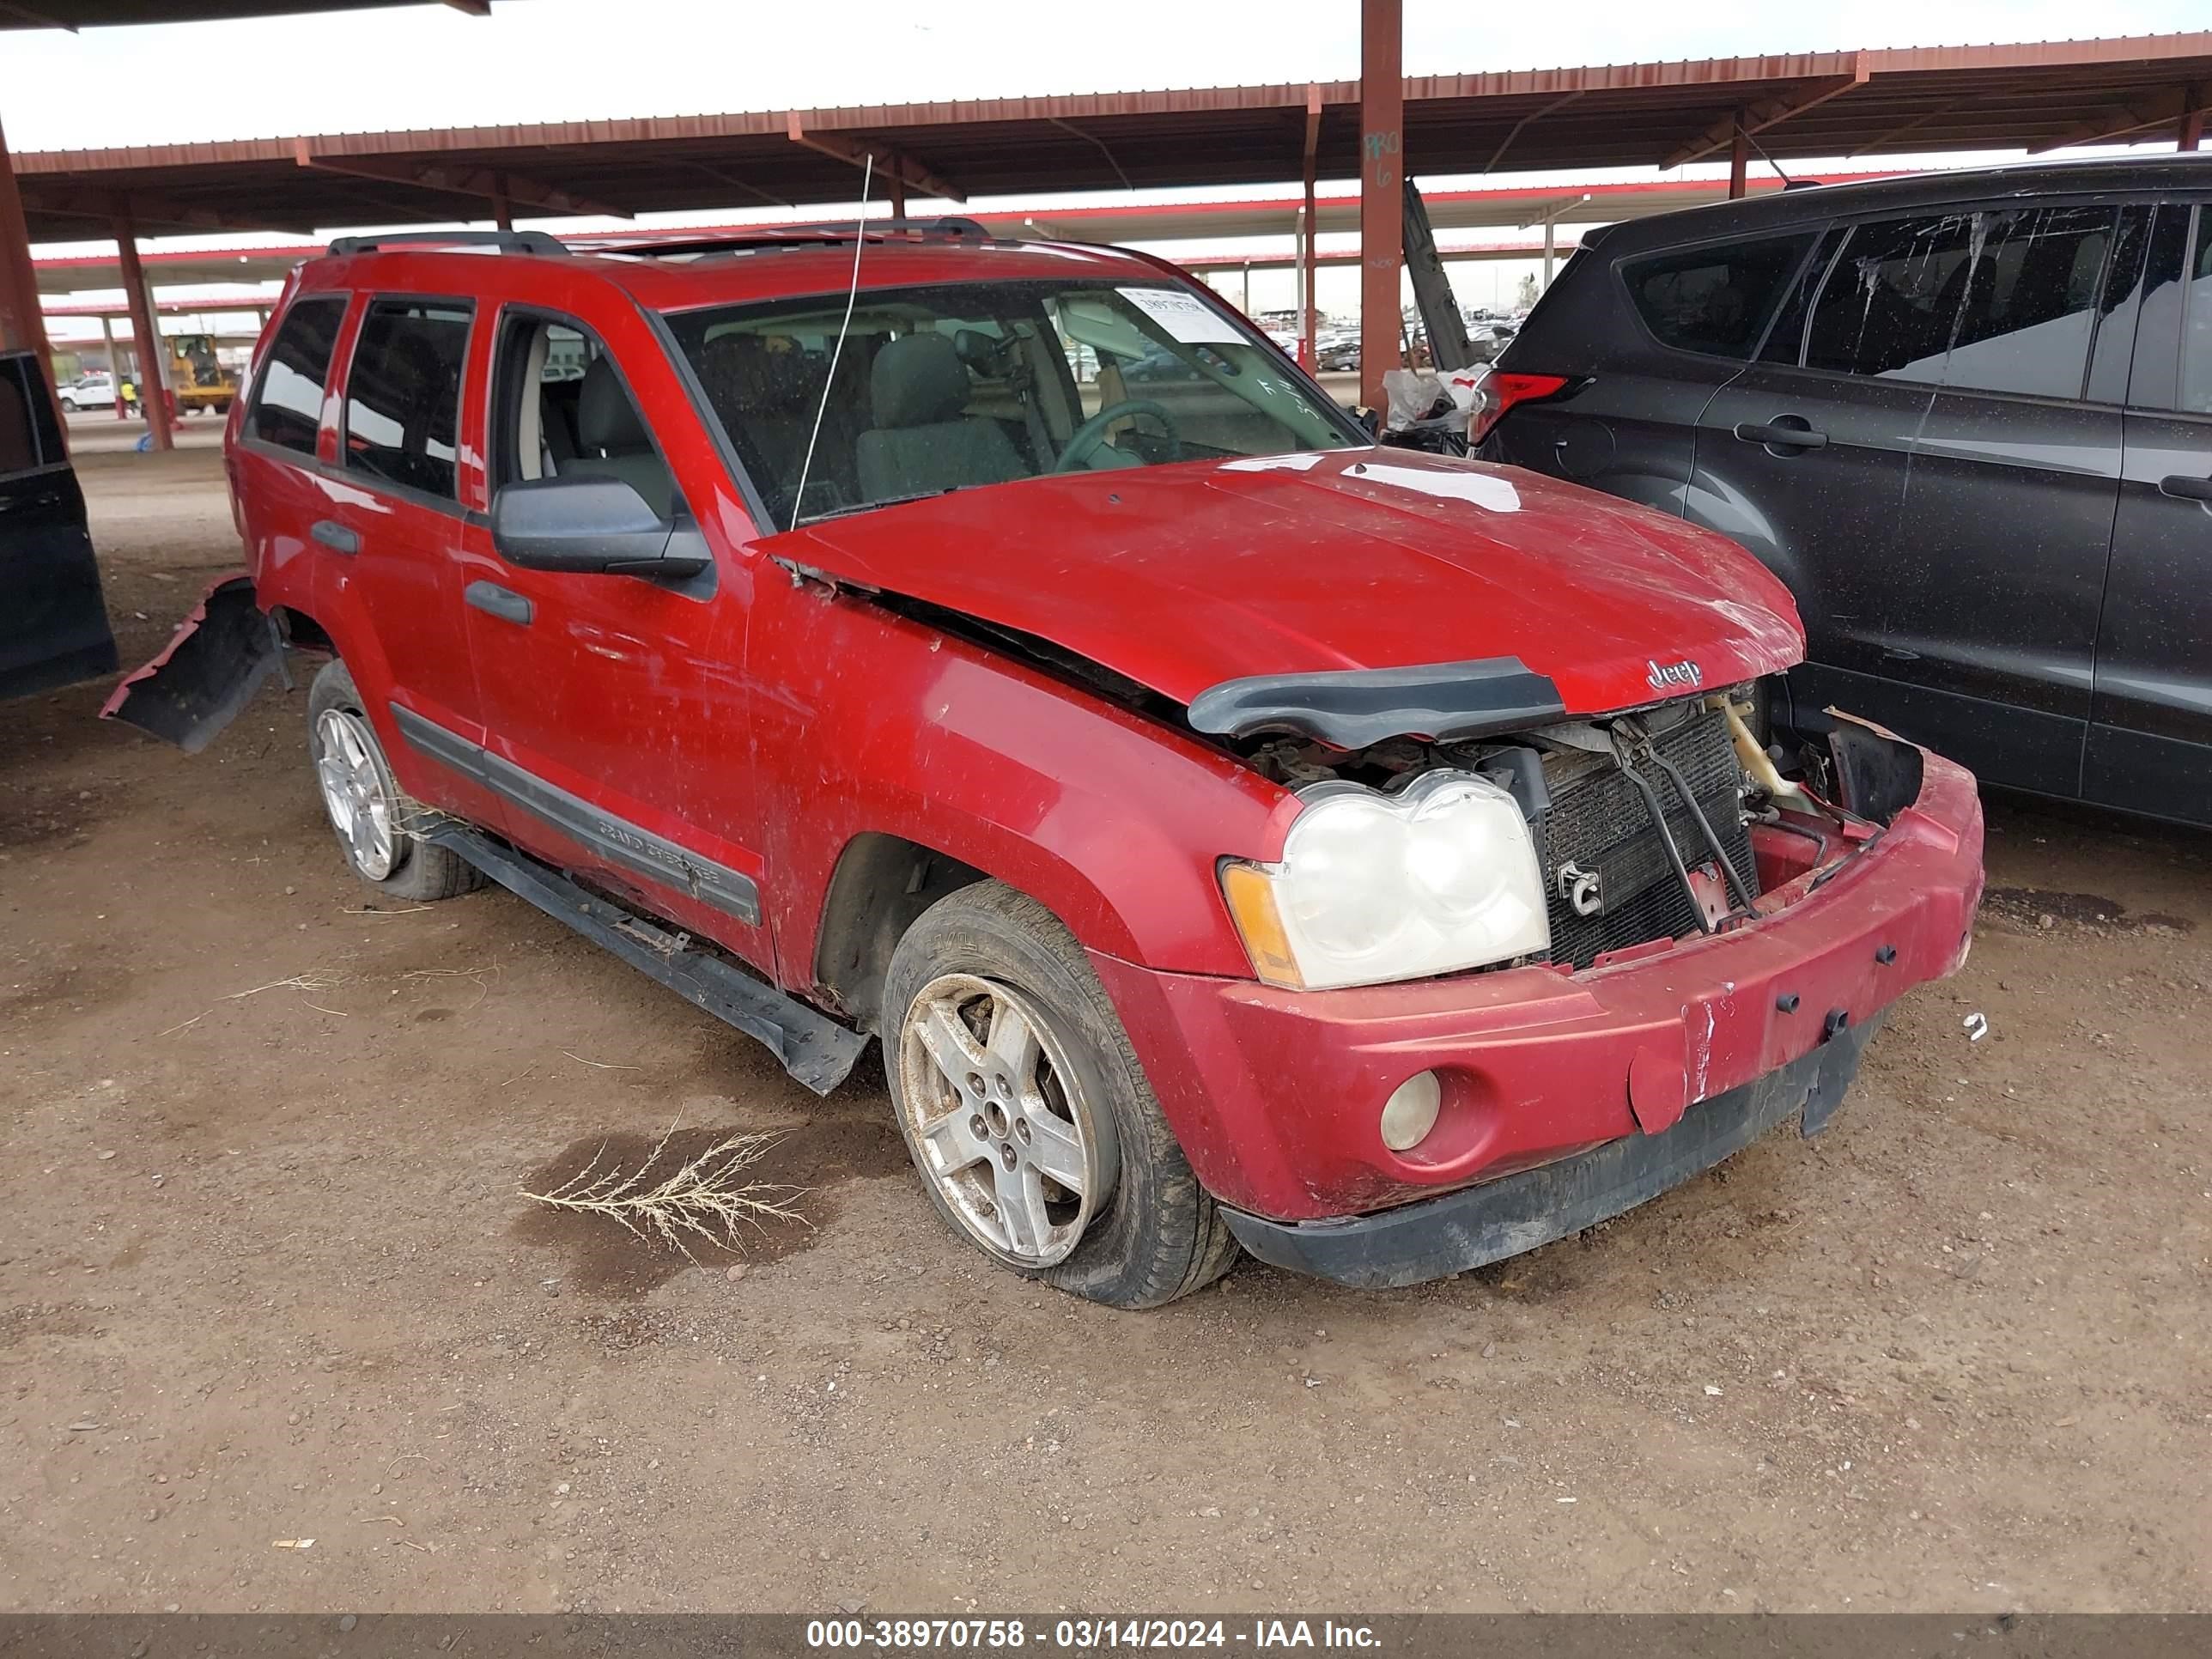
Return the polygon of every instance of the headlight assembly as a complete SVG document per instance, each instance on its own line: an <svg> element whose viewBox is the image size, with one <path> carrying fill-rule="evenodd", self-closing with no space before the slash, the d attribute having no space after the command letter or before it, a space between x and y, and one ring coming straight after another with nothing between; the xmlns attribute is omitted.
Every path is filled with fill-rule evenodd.
<svg viewBox="0 0 2212 1659"><path fill-rule="evenodd" d="M1304 808L1291 824L1279 863L1229 861L1221 871L1224 896L1260 978L1282 987L1322 989L1428 977L1549 951L1550 935L1544 889L1529 828L1510 792L1473 773L1446 769L1424 773L1401 791L1387 795L1348 781L1325 782L1303 792Z"/></svg>

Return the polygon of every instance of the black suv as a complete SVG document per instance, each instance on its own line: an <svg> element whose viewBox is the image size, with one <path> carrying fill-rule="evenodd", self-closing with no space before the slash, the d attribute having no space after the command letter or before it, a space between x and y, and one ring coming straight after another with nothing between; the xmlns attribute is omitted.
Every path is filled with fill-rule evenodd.
<svg viewBox="0 0 2212 1659"><path fill-rule="evenodd" d="M2212 824L2212 155L2015 167L1800 190L1613 226L1589 234L1497 365L1476 419L1482 453L1660 507L1734 537L1790 584L1809 635L1808 661L1790 675L1785 722L1836 703L1972 765L1989 783Z"/></svg>
<svg viewBox="0 0 2212 1659"><path fill-rule="evenodd" d="M0 351L0 698L26 696L112 671L118 662L88 528L84 498L66 451L63 428L44 371L31 351Z"/></svg>

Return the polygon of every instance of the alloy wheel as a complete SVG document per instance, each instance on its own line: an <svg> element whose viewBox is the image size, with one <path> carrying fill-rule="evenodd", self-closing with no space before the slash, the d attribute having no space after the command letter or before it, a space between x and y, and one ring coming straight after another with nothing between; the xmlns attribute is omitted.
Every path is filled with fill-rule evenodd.
<svg viewBox="0 0 2212 1659"><path fill-rule="evenodd" d="M1048 1267L1068 1256L1110 1193L1119 1169L1109 1112L1091 1098L1048 1018L1030 999L1003 983L970 975L942 975L921 988L904 1015L897 1050L902 1126L925 1172L960 1225L988 1252L1024 1269Z"/></svg>
<svg viewBox="0 0 2212 1659"><path fill-rule="evenodd" d="M327 814L360 874L379 882L389 877L397 860L395 793L377 752L373 736L361 715L349 709L327 709L317 721L317 770Z"/></svg>

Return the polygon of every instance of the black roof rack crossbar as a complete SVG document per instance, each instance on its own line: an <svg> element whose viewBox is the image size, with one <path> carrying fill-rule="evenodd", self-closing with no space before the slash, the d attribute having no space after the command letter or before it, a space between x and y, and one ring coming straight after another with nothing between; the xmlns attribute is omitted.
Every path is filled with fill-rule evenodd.
<svg viewBox="0 0 2212 1659"><path fill-rule="evenodd" d="M897 237L956 241L987 241L995 240L987 228L970 217L951 216L927 218L884 218L763 225L707 236L689 236L673 230L665 239L613 239L592 246L592 252L661 257L787 246L817 246L861 239L888 240Z"/></svg>
<svg viewBox="0 0 2212 1659"><path fill-rule="evenodd" d="M330 256L343 256L401 246L486 246L509 252L544 255L566 255L569 249L551 234L542 231L461 230L384 234L335 238L327 246Z"/></svg>

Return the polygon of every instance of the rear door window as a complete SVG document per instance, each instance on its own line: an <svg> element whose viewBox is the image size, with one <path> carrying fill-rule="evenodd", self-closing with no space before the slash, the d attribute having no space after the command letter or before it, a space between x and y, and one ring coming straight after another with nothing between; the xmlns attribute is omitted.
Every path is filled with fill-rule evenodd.
<svg viewBox="0 0 2212 1659"><path fill-rule="evenodd" d="M1783 299L1814 238L1811 230L1795 234L1660 254L1629 262L1621 269L1632 301L1643 321L1662 343L1679 349L1741 360L1748 357Z"/></svg>
<svg viewBox="0 0 2212 1659"><path fill-rule="evenodd" d="M1953 330L1965 298L1972 261L1975 216L1968 211L1861 224L1854 228L1815 304L1807 339L1805 366L1863 377L1930 382L1941 380Z"/></svg>
<svg viewBox="0 0 2212 1659"><path fill-rule="evenodd" d="M2116 208L2069 206L1984 211L1978 216L1978 246L1944 379L1949 387L2076 398L2081 395L2095 320L2100 283L2115 237Z"/></svg>
<svg viewBox="0 0 2212 1659"><path fill-rule="evenodd" d="M473 308L459 301L379 300L372 302L362 322L347 378L343 453L346 469L443 499L455 498L460 394Z"/></svg>
<svg viewBox="0 0 2212 1659"><path fill-rule="evenodd" d="M289 309L270 347L246 426L250 437L312 457L314 453L334 345L346 305L343 295L300 299Z"/></svg>
<svg viewBox="0 0 2212 1659"><path fill-rule="evenodd" d="M1778 313L1759 355L1762 362L1797 366L1802 361L1808 317L1825 276L1849 233L1849 228L1838 226L1826 231L1790 291L1789 297Z"/></svg>
<svg viewBox="0 0 2212 1659"><path fill-rule="evenodd" d="M2212 212L2198 209L2195 239L2182 295L2182 348L2178 406L2185 411L2212 415Z"/></svg>

